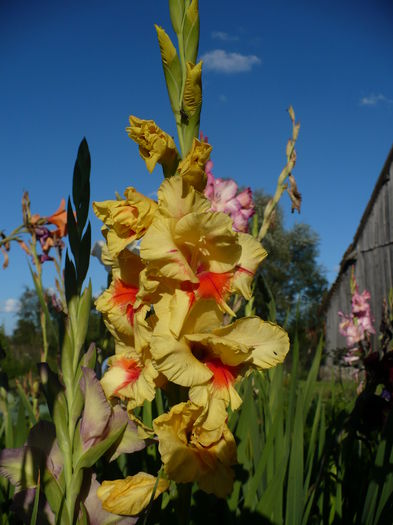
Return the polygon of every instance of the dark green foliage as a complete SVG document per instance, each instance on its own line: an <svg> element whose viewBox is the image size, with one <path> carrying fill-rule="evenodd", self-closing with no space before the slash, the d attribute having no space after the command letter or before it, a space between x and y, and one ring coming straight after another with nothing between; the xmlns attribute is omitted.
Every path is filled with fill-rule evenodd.
<svg viewBox="0 0 393 525"><path fill-rule="evenodd" d="M80 144L74 169L72 194L75 211L75 216L74 214L70 197L68 200L67 213L68 234L71 252L74 259L74 263L71 259L67 249L65 264L65 273L66 293L67 303L73 297L80 294L83 282L86 276L89 264L91 243L91 228L89 223L84 233L89 210L90 188L90 170L91 166L90 155L86 139L84 138Z"/></svg>

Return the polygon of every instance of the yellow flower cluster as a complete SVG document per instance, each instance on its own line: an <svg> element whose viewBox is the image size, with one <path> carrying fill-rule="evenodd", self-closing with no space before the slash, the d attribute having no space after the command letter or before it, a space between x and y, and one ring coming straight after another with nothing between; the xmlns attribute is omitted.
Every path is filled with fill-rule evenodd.
<svg viewBox="0 0 393 525"><path fill-rule="evenodd" d="M231 217L221 212L210 212L210 203L202 193L205 179L204 168L212 147L195 139L189 154L177 166L173 176L164 179L158 191L158 201L154 202L131 188L125 190L125 199L94 203L94 212L104 223L103 232L107 242L107 258L112 264L112 281L108 289L98 298L96 305L115 340L116 354L109 359L109 368L100 381L108 399L126 401L130 415L134 408L154 399L157 387L172 393L170 410L153 420L153 430L159 441L159 449L167 478L179 483L196 482L202 490L224 498L231 492L233 481L232 465L236 463L236 443L226 423L228 407L237 410L242 402L235 386L251 369L267 369L282 362L289 349L289 341L286 332L278 326L254 316L237 320L224 326L224 313L235 316L228 302L233 292L250 300L252 279L259 265L267 254L258 241L249 234L234 232ZM152 122L130 117L129 134L138 144L149 171L158 163L172 162L178 156L172 139ZM131 503L139 492L140 482L129 478L105 483L100 494L106 509L119 514L126 514L139 506ZM188 392L188 400L182 403L181 393ZM140 238L139 253L132 242ZM143 479L143 486L152 487L151 481ZM173 392L179 391L178 399L173 402ZM164 482L159 485L160 491L168 487Z"/></svg>

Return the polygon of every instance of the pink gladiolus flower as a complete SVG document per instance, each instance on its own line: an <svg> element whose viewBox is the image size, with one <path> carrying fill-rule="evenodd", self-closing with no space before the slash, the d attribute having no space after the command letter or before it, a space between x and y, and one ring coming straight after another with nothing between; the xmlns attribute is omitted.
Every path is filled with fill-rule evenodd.
<svg viewBox="0 0 393 525"><path fill-rule="evenodd" d="M356 290L352 297L352 312L355 314L360 314L364 312L370 312L370 306L368 302L371 298L370 293L366 290L363 291L362 294L359 294L358 289L356 284Z"/></svg>
<svg viewBox="0 0 393 525"><path fill-rule="evenodd" d="M367 333L375 334L376 333L374 328L372 324L373 321L371 317L371 313L369 311L367 314L357 317L357 318L359 325L361 325L364 332L369 332Z"/></svg>
<svg viewBox="0 0 393 525"><path fill-rule="evenodd" d="M352 294L351 309L350 315L346 315L339 311L338 314L341 318L339 329L340 334L346 338L346 344L349 349L348 353L344 356L344 361L351 366L360 361L364 350L362 344L357 344L367 339L368 334L375 334L375 330L373 326L373 320L369 302L371 295L366 289L360 295L354 273L352 270L351 281L351 290Z"/></svg>
<svg viewBox="0 0 393 525"><path fill-rule="evenodd" d="M343 320L339 325L339 330L341 335L342 335L346 338L346 342L348 347L352 347L353 346L364 339L364 330L362 325L354 322L353 316L347 316L340 312L339 311L339 316L341 316Z"/></svg>
<svg viewBox="0 0 393 525"><path fill-rule="evenodd" d="M207 176L207 184L205 190L205 195L211 202L211 211L219 211L227 214L233 219L233 230L247 233L248 227L248 221L255 212L251 189L248 188L236 195L238 191L238 187L234 180L224 180L220 178L215 178L212 172L213 162L209 160L206 164L205 168L205 172Z"/></svg>

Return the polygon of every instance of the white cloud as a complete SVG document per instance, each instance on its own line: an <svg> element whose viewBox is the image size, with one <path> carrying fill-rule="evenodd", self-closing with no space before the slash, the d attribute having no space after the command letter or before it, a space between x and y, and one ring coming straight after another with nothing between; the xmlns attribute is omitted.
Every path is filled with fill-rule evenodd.
<svg viewBox="0 0 393 525"><path fill-rule="evenodd" d="M213 39L220 40L225 42L238 41L239 39L239 37L234 35L231 35L225 32L219 31L214 31L210 34Z"/></svg>
<svg viewBox="0 0 393 525"><path fill-rule="evenodd" d="M226 52L225 50L217 49L206 53L201 57L203 61L205 69L223 73L233 73L246 72L251 70L253 66L261 64L261 59L254 55L243 55L239 53L231 52Z"/></svg>
<svg viewBox="0 0 393 525"><path fill-rule="evenodd" d="M0 307L0 311L4 313L17 313L20 307L20 302L16 299L12 298L9 298L2 302L1 306Z"/></svg>
<svg viewBox="0 0 393 525"><path fill-rule="evenodd" d="M372 94L368 96L366 96L361 98L360 103L361 106L375 106L380 103L391 104L393 104L393 100L386 97L385 95L381 94Z"/></svg>

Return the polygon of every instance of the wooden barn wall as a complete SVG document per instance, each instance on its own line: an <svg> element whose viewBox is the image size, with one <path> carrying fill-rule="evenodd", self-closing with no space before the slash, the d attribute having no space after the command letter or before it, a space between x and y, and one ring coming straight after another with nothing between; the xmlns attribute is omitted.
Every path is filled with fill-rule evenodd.
<svg viewBox="0 0 393 525"><path fill-rule="evenodd" d="M355 254L355 273L360 292L367 288L371 294L371 309L375 319L375 327L377 332L381 321L382 302L388 295L389 291L393 286L393 164L391 164L389 174L379 192L370 214L354 248ZM345 347L345 339L338 332L339 319L338 312L350 313L350 283L351 265L340 276L336 289L331 297L326 315L326 350L331 351ZM376 343L376 336L373 341Z"/></svg>

